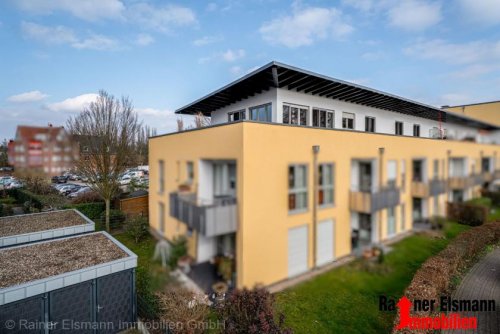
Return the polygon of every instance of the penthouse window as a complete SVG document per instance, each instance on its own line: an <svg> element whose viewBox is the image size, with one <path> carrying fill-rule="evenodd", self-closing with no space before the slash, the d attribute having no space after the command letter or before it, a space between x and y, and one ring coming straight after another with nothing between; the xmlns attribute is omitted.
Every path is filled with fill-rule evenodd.
<svg viewBox="0 0 500 334"><path fill-rule="evenodd" d="M355 114L353 113L342 112L342 128L345 129L354 129Z"/></svg>
<svg viewBox="0 0 500 334"><path fill-rule="evenodd" d="M318 108L313 108L312 116L313 122L313 126L315 127L330 128L334 128L334 111L327 110Z"/></svg>
<svg viewBox="0 0 500 334"><path fill-rule="evenodd" d="M375 132L375 118L373 117L365 117L365 131L368 132Z"/></svg>
<svg viewBox="0 0 500 334"><path fill-rule="evenodd" d="M232 122L246 119L246 113L245 109L241 109L243 110L240 110L228 113L228 122Z"/></svg>
<svg viewBox="0 0 500 334"><path fill-rule="evenodd" d="M299 106L290 104L283 104L283 124L300 125L307 125L307 118L308 108L303 106Z"/></svg>
<svg viewBox="0 0 500 334"><path fill-rule="evenodd" d="M250 108L250 119L254 121L267 122L271 122L272 120L272 109L271 102L267 104L253 107Z"/></svg>
<svg viewBox="0 0 500 334"><path fill-rule="evenodd" d="M413 127L413 136L418 137L420 137L420 125L416 124L414 124Z"/></svg>
<svg viewBox="0 0 500 334"><path fill-rule="evenodd" d="M395 134L398 135L403 135L403 122L396 121L395 124Z"/></svg>

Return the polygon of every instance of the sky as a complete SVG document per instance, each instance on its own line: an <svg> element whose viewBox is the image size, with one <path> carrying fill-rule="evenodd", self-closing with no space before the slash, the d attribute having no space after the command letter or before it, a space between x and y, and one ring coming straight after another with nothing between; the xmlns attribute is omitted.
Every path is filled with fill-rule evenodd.
<svg viewBox="0 0 500 334"><path fill-rule="evenodd" d="M161 133L175 131L177 117L175 110L274 60L336 78L356 83L435 106L463 104L500 99L500 0L375 0L303 1L256 0L179 1L118 0L2 0L0 6L0 139L14 137L16 125L64 125L69 117L81 111L103 89L118 97L127 96L132 100L141 120Z"/></svg>

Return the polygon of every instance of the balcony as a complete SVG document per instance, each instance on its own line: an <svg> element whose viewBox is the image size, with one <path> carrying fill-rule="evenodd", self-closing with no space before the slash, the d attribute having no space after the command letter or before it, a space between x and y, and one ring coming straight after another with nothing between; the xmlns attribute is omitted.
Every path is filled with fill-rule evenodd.
<svg viewBox="0 0 500 334"><path fill-rule="evenodd" d="M399 205L400 199L400 189L393 187L389 188L383 188L382 190L373 192L355 191L350 191L349 198L350 210L362 213L371 214L375 212L386 208L393 207Z"/></svg>
<svg viewBox="0 0 500 334"><path fill-rule="evenodd" d="M493 174L493 179L500 179L500 168L499 170L495 170L495 172Z"/></svg>
<svg viewBox="0 0 500 334"><path fill-rule="evenodd" d="M180 194L175 192L169 194L170 200L170 215L186 224L190 228L196 231L206 237L212 237L236 232L237 228L237 203L236 198L232 197L217 198L209 203L200 203L196 198L196 194Z"/></svg>
<svg viewBox="0 0 500 334"><path fill-rule="evenodd" d="M448 180L448 185L450 189L464 190L470 187L474 184L474 181L472 177L462 176L460 177L450 177Z"/></svg>
<svg viewBox="0 0 500 334"><path fill-rule="evenodd" d="M438 179L434 179L428 182L413 181L411 185L411 196L415 198L427 198L445 193L446 191L446 182Z"/></svg>
<svg viewBox="0 0 500 334"><path fill-rule="evenodd" d="M492 182L494 179L494 173L488 172L482 172L482 178L483 182Z"/></svg>

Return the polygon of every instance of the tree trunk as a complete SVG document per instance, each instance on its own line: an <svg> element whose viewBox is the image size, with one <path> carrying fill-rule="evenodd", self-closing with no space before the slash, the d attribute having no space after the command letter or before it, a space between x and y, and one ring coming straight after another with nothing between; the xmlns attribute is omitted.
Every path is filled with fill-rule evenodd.
<svg viewBox="0 0 500 334"><path fill-rule="evenodd" d="M106 209L105 214L105 221L106 231L109 232L110 232L110 199L108 198L109 199L105 199L105 205Z"/></svg>

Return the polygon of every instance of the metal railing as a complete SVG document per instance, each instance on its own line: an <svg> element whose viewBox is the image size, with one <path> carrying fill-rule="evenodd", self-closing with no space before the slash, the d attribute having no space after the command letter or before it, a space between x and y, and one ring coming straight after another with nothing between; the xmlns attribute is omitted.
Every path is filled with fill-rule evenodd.
<svg viewBox="0 0 500 334"><path fill-rule="evenodd" d="M169 194L170 204L170 215L175 218L183 222L189 227L197 231L204 236L209 237L221 235L236 232L237 228L237 202L235 197L226 197L216 198L209 203L202 203L196 200L196 194L190 194L186 195L175 192Z"/></svg>
<svg viewBox="0 0 500 334"><path fill-rule="evenodd" d="M386 208L393 207L399 205L400 199L400 189L395 187L387 187L371 192L367 192L351 190L349 196L350 208L354 211L366 213L372 213Z"/></svg>

